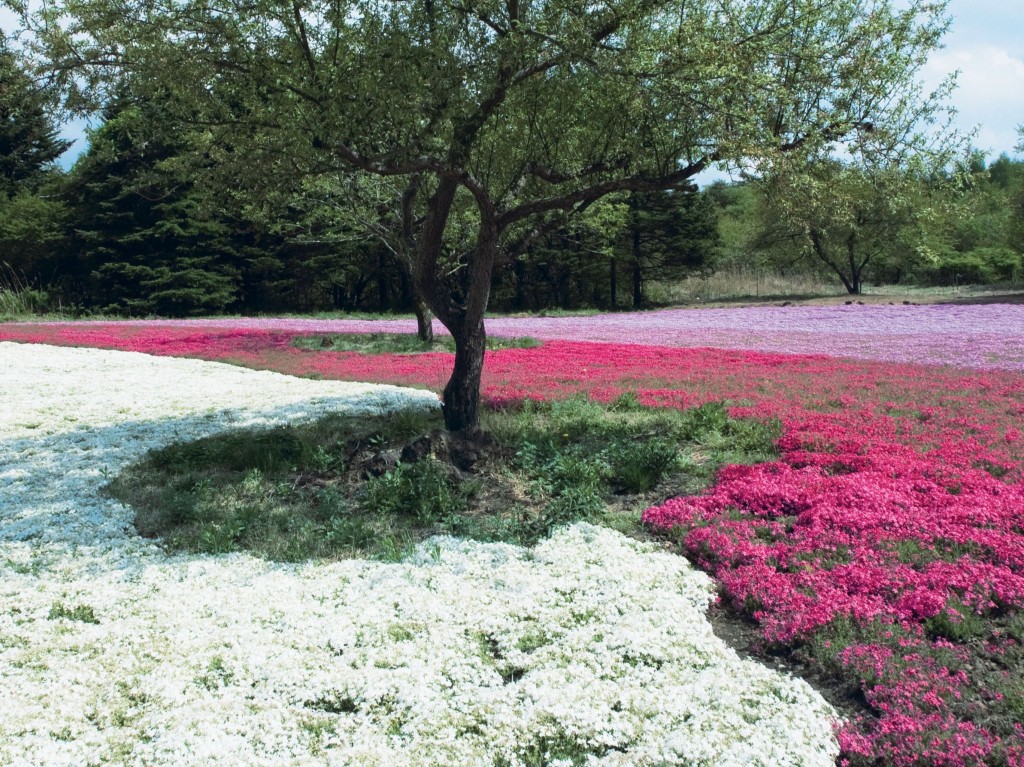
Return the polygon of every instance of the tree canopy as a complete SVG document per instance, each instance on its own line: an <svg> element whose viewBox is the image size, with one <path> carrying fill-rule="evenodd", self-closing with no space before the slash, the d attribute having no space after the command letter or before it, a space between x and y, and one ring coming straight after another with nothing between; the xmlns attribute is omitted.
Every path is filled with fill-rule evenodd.
<svg viewBox="0 0 1024 767"><path fill-rule="evenodd" d="M392 178L416 235L407 266L420 295L456 339L455 368L444 393L445 420L451 430L476 425L485 334L483 321L493 273L515 261L537 237L610 193L686 189L691 178L713 164L769 163L786 153L826 153L841 142L896 154L912 140L915 126L934 112L937 104L922 93L915 76L947 27L944 2L871 0L353 0L188 0L156 5L146 0L61 0L47 5L28 22L36 30L37 52L65 86L71 108L98 108L128 82L134 94L161 104L169 132L182 123L200 130L194 152L226 182L249 189L280 176L354 172Z"/></svg>

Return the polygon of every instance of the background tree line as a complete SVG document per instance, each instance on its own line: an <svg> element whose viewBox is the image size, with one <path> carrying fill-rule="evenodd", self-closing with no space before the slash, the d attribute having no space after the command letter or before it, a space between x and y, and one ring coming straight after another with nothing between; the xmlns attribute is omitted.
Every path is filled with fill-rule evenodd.
<svg viewBox="0 0 1024 767"><path fill-rule="evenodd" d="M747 183L713 185L706 193L715 200L722 242L713 265L717 268L755 267L790 274L810 270L842 283L849 293L858 294L866 282L876 285L953 286L1017 283L1024 281L1024 162L1003 154L989 164L981 153L973 153L957 168L943 173L917 172L912 168L874 168L825 161L794 177L781 174Z"/></svg>
<svg viewBox="0 0 1024 767"><path fill-rule="evenodd" d="M59 137L52 93L36 85L16 51L0 39L0 236L0 258L7 276L34 290L40 307L48 303L83 312L176 316L221 312L408 311L417 302L413 283L387 234L401 226L386 210L390 198L353 188L351 179L339 173L298 177L292 183L261 189L199 183L194 158L214 154L201 136L165 132L158 102L133 97L127 86L109 102L84 154L64 173L54 163L69 145ZM705 189L617 193L600 200L583 214L536 237L517 261L494 274L490 305L500 311L534 311L555 308L637 308L648 304L650 284L675 282L714 270L759 269L782 274L821 273L856 294L864 283L934 285L1007 283L1024 281L1024 162L1003 155L990 163L976 153L958 171L940 175L822 162L797 174L777 173L747 181L713 184Z"/></svg>
<svg viewBox="0 0 1024 767"><path fill-rule="evenodd" d="M118 314L184 316L216 312L409 311L416 301L412 283L379 227L380 210L340 175L298 180L290 189L233 190L197 183L193 164L180 162L186 155L194 160L195 147L187 134L169 137L161 131L159 108L122 94L104 112L99 127L89 132L89 147L65 173L54 162L67 149L49 112L49 94L35 88L11 51L4 50L4 80L13 86L0 93L0 109L12 117L3 122L4 185L0 197L0 257L10 274L67 309ZM521 311L583 307L620 308L645 306L648 282L681 279L712 264L718 245L717 215L710 197L693 191L660 191L614 195L571 224L543 233L512 268L495 275L491 305L500 310Z"/></svg>

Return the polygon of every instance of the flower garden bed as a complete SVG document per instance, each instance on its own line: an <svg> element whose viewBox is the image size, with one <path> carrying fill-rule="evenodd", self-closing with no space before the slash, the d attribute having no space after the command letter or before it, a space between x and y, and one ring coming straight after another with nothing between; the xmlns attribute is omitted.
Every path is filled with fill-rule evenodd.
<svg viewBox="0 0 1024 767"><path fill-rule="evenodd" d="M245 556L171 556L131 531L132 512L99 492L108 477L152 447L233 427L286 422L329 411L377 413L398 407L437 407L434 395L388 387L305 380L204 362L95 350L0 344L0 382L7 407L0 416L0 680L0 764L21 766L142 765L177 767L319 765L438 767L693 764L830 765L839 749L832 731L834 712L809 686L737 657L711 630L704 613L714 594L711 580L677 556L592 525L564 528L532 549L435 537L399 565L361 560L284 565Z"/></svg>
<svg viewBox="0 0 1024 767"><path fill-rule="evenodd" d="M554 317L495 317L488 320L488 333L495 336L526 337L550 341L628 342L671 347L700 347L795 354L816 354L894 362L962 365L982 369L1024 370L1024 304L957 305L953 304L849 306L766 306L725 309L677 310ZM117 323L119 333L132 333L133 326L148 334L155 329L183 329L185 337L194 331L261 331L310 334L335 333L414 333L417 325L411 320L346 320L283 318L129 321ZM111 324L104 322L75 322L75 333L108 333ZM26 326L25 332L50 332L35 326ZM447 332L435 320L435 333ZM68 330L58 322L59 334Z"/></svg>
<svg viewBox="0 0 1024 767"><path fill-rule="evenodd" d="M723 470L716 485L705 496L672 501L644 512L645 523L676 541L684 553L715 577L726 600L758 621L766 645L811 663L864 696L873 713L840 731L843 759L857 765L1024 765L1024 651L1024 488L1024 436L1024 377L1013 335L1023 322L977 332L986 319L954 306L969 343L944 337L942 329L917 336L897 319L928 307L843 307L836 312L874 312L875 325L853 329L877 334L876 350L885 348L882 320L890 320L889 356L963 365L956 367L740 351L564 341L488 354L483 393L494 406L526 397L559 397L582 390L603 401L632 390L647 404L686 407L714 400L727 400L734 415L782 419L781 458L774 463ZM235 324L176 324L2 326L0 336L18 340L125 348L156 354L202 357L328 379L369 380L440 389L452 360L444 354L367 356L296 349L295 334L334 331L339 327ZM772 332L816 339L820 349L856 353L845 337L828 346L828 329L813 325L790 328L761 325ZM601 318L571 318L577 336L600 333ZM545 337L529 324L508 324L508 333ZM996 307L1003 323L1016 307ZM987 333L984 350L972 344Z"/></svg>

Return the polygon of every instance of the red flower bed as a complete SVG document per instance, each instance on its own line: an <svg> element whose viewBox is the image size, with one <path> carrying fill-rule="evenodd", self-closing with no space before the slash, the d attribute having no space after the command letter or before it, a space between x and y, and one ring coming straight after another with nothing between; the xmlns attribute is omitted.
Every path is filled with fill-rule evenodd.
<svg viewBox="0 0 1024 767"><path fill-rule="evenodd" d="M496 405L526 397L556 397L583 391L603 400L631 390L649 404L689 407L710 400L727 400L735 415L781 418L780 460L763 465L726 467L706 495L671 500L644 513L645 524L677 539L690 557L719 580L727 600L759 621L766 642L789 649L860 689L875 715L848 724L840 734L845 760L857 765L1024 765L1024 680L1024 610L1024 375L762 353L550 341L538 348L488 353L483 395ZM440 390L449 374L450 354L367 356L295 349L291 333L136 326L0 326L0 339L94 346L227 361L301 375L418 385Z"/></svg>

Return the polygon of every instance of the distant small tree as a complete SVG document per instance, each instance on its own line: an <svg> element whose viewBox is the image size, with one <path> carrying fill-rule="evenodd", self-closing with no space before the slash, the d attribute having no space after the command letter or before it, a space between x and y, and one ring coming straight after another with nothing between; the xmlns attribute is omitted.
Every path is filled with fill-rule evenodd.
<svg viewBox="0 0 1024 767"><path fill-rule="evenodd" d="M781 250L802 255L821 265L841 281L849 294L861 294L868 269L885 260L890 271L895 261L909 264L915 255L914 248L905 241L905 233L929 214L922 191L929 182L928 175L895 165L875 165L820 158L796 169L786 168L761 180L758 185L762 196L761 225L756 242L759 248Z"/></svg>

